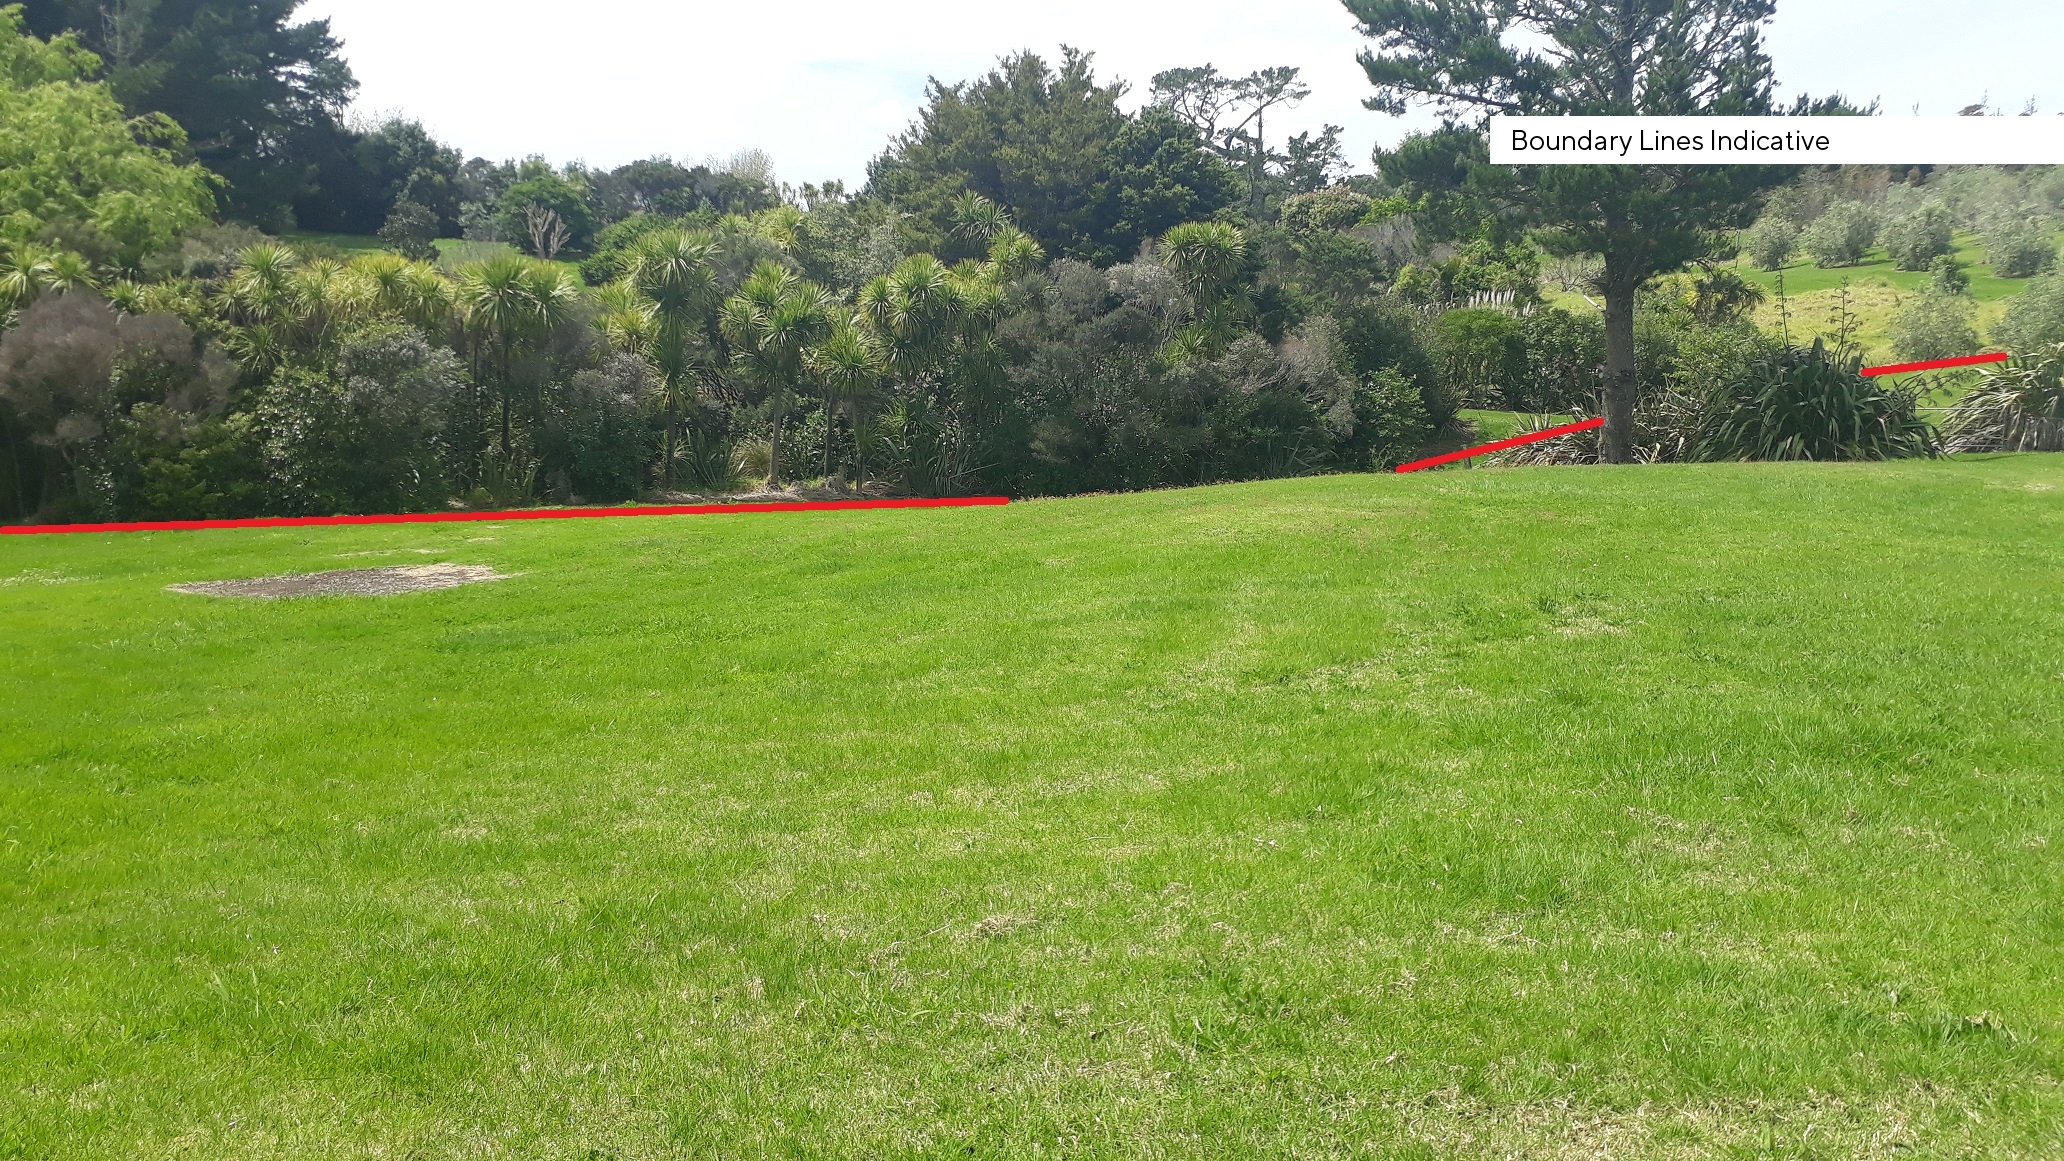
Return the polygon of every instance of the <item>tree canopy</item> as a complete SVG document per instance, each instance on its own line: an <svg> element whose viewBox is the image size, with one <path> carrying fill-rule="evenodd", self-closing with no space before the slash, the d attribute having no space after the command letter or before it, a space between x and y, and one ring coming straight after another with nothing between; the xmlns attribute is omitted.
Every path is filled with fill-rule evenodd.
<svg viewBox="0 0 2064 1161"><path fill-rule="evenodd" d="M1051 253L1107 264L1131 256L1141 242L1181 222L1207 216L1237 200L1234 178L1187 123L1161 109L1130 116L1117 105L1126 86L1096 82L1090 54L1065 49L1059 69L1029 51L1008 57L986 76L970 83L946 85L934 80L919 120L870 166L869 191L912 215L929 246L950 253L953 200L971 190L1008 209L1021 228Z"/></svg>
<svg viewBox="0 0 2064 1161"><path fill-rule="evenodd" d="M185 129L192 152L211 170L227 179L226 204L231 215L263 225L291 225L288 210L308 191L319 160L349 145L338 118L357 86L326 20L291 23L300 0L27 0L23 7L29 31L45 38L69 32L105 62L110 91L131 114L163 113Z"/></svg>
<svg viewBox="0 0 2064 1161"><path fill-rule="evenodd" d="M8 127L0 139L0 236L21 243L57 231L70 242L111 250L113 260L127 264L170 243L180 232L207 219L214 207L211 178L199 165L179 160L187 141L178 124L160 115L128 118L105 84L87 80L100 66L97 58L67 35L44 41L23 32L20 6L0 7L0 123Z"/></svg>
<svg viewBox="0 0 2064 1161"><path fill-rule="evenodd" d="M1477 121L1494 113L1542 115L1765 115L1773 113L1773 66L1761 43L1760 29L1775 9L1775 0L1588 0L1516 5L1506 0L1343 0L1377 46L1361 53L1361 63L1376 92L1366 103L1372 109L1399 115L1415 102L1430 105L1455 122ZM1607 333L1605 458L1621 462L1630 457L1635 396L1634 309L1637 288L1654 276L1719 252L1729 231L1750 224L1759 195L1785 178L1786 169L1754 166L1571 166L1495 171L1483 163L1478 133L1449 133L1454 155L1442 187L1422 186L1422 192L1496 201L1509 219L1528 226L1551 254L1602 254L1605 263L1594 284L1605 300ZM1423 172L1436 170L1434 158L1415 157Z"/></svg>

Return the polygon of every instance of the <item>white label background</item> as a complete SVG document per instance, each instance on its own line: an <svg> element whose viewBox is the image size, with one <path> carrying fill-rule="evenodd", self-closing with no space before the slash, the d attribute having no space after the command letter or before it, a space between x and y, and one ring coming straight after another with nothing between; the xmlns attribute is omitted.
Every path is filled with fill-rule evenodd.
<svg viewBox="0 0 2064 1161"><path fill-rule="evenodd" d="M1859 165L2064 164L2064 117L1531 117L1495 116L1490 119L1489 141L1491 162L1509 165L1632 164L1788 164ZM1544 139L1610 142L1610 148L1552 150L1516 147L1515 131L1524 132L1533 144ZM1718 141L1748 133L1768 140L1771 148L1716 148ZM1800 138L1825 139L1825 148L1799 148ZM1792 134L1792 148L1771 139Z"/></svg>

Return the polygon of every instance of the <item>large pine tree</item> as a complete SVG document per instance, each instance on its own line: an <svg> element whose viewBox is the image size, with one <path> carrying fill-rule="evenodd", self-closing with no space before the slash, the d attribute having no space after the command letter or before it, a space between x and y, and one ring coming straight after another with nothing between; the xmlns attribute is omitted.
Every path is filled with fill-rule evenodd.
<svg viewBox="0 0 2064 1161"><path fill-rule="evenodd" d="M1372 109L1399 115L1414 103L1428 104L1459 123L1472 124L1493 115L1774 115L1774 73L1759 32L1774 13L1776 0L1343 0L1376 45L1359 58L1377 93L1365 103ZM1539 166L1492 174L1480 159L1469 162L1473 186L1497 198L1552 253L1596 253L1605 259L1597 287L1604 302L1607 330L1602 451L1608 462L1630 461L1637 387L1634 340L1635 292L1650 278L1719 253L1729 231L1748 225L1762 195L1793 171L1779 166ZM1789 110L1793 114L1848 111L1838 98L1817 103L1802 99Z"/></svg>
<svg viewBox="0 0 2064 1161"><path fill-rule="evenodd" d="M299 0L25 0L28 30L44 38L70 30L105 62L104 78L131 114L165 113L184 127L196 157L230 182L226 206L230 215L273 226L288 224L290 205L308 190L317 162L349 144L337 120L357 86L326 20L292 23Z"/></svg>

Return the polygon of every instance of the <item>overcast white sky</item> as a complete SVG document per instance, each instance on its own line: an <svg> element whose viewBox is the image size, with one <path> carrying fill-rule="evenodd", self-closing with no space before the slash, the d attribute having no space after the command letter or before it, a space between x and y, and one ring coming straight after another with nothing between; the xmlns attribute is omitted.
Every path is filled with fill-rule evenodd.
<svg viewBox="0 0 2064 1161"><path fill-rule="evenodd" d="M764 0L760 3L643 0L308 0L300 18L329 17L361 84L360 112L403 111L469 154L499 159L530 154L607 166L661 153L690 161L752 147L767 150L785 181L864 180L865 163L916 116L928 75L951 82L979 75L1004 53L1027 47L1054 57L1061 43L1095 51L1099 75L1131 81L1135 103L1162 68L1209 63L1234 74L1283 63L1301 67L1315 95L1281 122L1288 131L1343 124L1350 160L1366 170L1372 144L1393 142L1422 118L1395 119L1360 108L1368 85L1353 57L1364 42L1339 0L1042 0L1004 5L965 0ZM1782 0L1769 37L1785 90L1882 98L1888 113L1948 114L1985 96L2015 112L2032 96L2045 114L2064 111L2064 0Z"/></svg>

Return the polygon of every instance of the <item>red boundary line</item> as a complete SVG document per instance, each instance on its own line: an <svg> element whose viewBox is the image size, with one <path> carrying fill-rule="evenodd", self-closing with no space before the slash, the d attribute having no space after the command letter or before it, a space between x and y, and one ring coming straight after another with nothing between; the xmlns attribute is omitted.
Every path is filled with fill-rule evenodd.
<svg viewBox="0 0 2064 1161"><path fill-rule="evenodd" d="M1860 373L1865 376L1880 376L2002 362L2008 361L2010 356L2003 352L1990 353L1934 360L1877 366L1862 369Z"/></svg>
<svg viewBox="0 0 2064 1161"><path fill-rule="evenodd" d="M554 509L346 516L115 523L0 527L0 534L19 535L302 527L609 518L620 517L949 508L1000 506L1010 503L1004 496L962 498L692 505L567 509Z"/></svg>
<svg viewBox="0 0 2064 1161"><path fill-rule="evenodd" d="M1481 455L1526 445L1603 426L1605 421L1601 416L1483 445L1427 458L1400 465L1395 471L1400 474L1413 472Z"/></svg>

